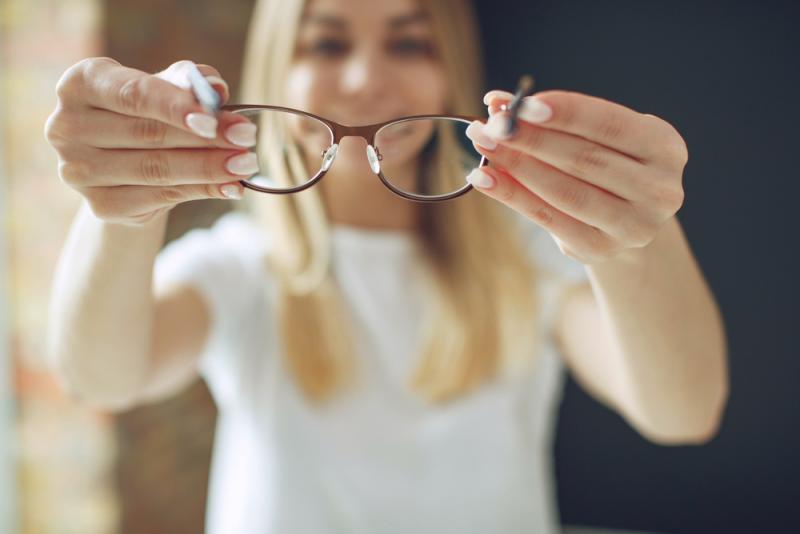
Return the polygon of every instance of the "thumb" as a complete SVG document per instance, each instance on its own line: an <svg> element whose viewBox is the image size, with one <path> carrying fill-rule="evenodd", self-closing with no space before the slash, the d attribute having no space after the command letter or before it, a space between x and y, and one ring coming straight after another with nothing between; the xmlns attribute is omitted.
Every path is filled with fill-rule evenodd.
<svg viewBox="0 0 800 534"><path fill-rule="evenodd" d="M189 60L181 60L172 64L166 69L154 75L165 80L183 89L191 90L191 85L188 70L193 62ZM204 76L219 94L223 103L227 102L230 96L229 88L227 83L221 76L218 70L211 66L204 64L195 64L200 73Z"/></svg>

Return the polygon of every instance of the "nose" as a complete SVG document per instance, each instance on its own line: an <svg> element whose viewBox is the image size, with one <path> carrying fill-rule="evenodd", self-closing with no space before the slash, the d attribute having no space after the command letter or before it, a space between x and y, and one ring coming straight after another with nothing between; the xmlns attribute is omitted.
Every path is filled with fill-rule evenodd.
<svg viewBox="0 0 800 534"><path fill-rule="evenodd" d="M361 50L351 56L345 64L341 82L342 90L345 94L369 100L381 96L384 85L387 81L379 53L375 50Z"/></svg>

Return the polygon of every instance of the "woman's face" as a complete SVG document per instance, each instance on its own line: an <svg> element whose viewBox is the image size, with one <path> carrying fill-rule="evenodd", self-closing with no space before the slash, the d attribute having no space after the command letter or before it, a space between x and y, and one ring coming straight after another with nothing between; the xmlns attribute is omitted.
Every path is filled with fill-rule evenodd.
<svg viewBox="0 0 800 534"><path fill-rule="evenodd" d="M416 0L309 0L299 31L295 58L287 83L287 96L292 106L350 125L373 123L404 115L442 112L445 95L445 76L437 58L432 30Z"/></svg>
<svg viewBox="0 0 800 534"><path fill-rule="evenodd" d="M432 28L416 0L309 0L299 30L296 52L285 86L287 105L313 113L347 125L360 125L380 122L407 115L444 113L446 98L446 78L438 57ZM350 167L354 158L366 160L363 141L349 146L346 138L341 144L335 167Z"/></svg>

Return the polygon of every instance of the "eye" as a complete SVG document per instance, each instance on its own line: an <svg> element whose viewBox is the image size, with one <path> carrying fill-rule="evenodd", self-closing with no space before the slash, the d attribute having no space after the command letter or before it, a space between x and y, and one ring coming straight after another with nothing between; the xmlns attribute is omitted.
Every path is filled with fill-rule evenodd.
<svg viewBox="0 0 800 534"><path fill-rule="evenodd" d="M340 54L347 50L347 44L340 40L328 39L324 39L316 42L309 46L308 49L312 54L327 56L332 56Z"/></svg>
<svg viewBox="0 0 800 534"><path fill-rule="evenodd" d="M407 38L396 40L390 43L390 50L400 55L406 55L410 56L419 55L425 56L433 54L433 48L430 42L425 40Z"/></svg>

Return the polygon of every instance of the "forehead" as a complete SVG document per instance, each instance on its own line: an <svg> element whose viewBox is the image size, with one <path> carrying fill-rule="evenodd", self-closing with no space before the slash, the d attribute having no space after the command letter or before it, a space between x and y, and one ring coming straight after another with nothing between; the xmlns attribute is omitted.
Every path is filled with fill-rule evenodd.
<svg viewBox="0 0 800 534"><path fill-rule="evenodd" d="M385 27L389 29L400 29L406 27L422 27L427 26L427 17L418 0L309 0L306 5L301 23L302 27L315 27L345 30L365 25Z"/></svg>

